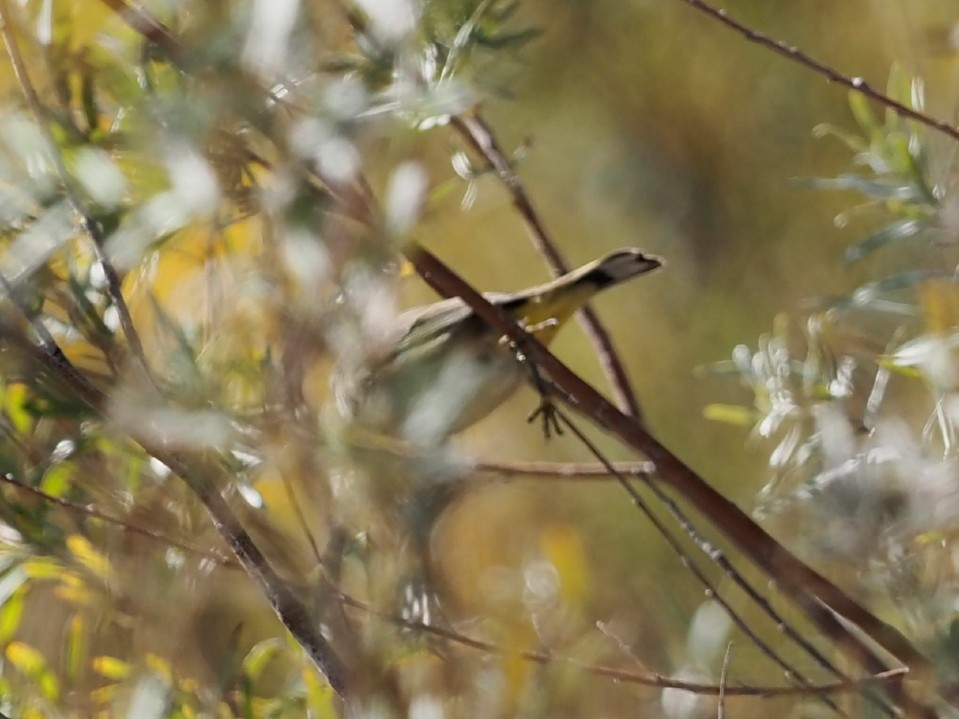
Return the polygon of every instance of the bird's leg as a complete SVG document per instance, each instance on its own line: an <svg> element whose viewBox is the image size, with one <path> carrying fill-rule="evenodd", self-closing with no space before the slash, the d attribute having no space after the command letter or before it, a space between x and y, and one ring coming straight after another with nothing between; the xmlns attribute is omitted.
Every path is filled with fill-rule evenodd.
<svg viewBox="0 0 959 719"><path fill-rule="evenodd" d="M547 383L535 362L514 345L515 354L518 361L527 365L530 369L533 385L540 397L539 405L530 412L527 417L527 422L531 423L541 418L544 437L549 440L553 434L558 436L564 433L558 414L558 409L550 396Z"/></svg>
<svg viewBox="0 0 959 719"><path fill-rule="evenodd" d="M552 399L545 394L541 394L539 405L530 412L527 417L527 423L533 423L538 417L542 417L542 426L544 435L546 439L550 439L553 433L557 435L563 435L564 431L559 418L558 409Z"/></svg>

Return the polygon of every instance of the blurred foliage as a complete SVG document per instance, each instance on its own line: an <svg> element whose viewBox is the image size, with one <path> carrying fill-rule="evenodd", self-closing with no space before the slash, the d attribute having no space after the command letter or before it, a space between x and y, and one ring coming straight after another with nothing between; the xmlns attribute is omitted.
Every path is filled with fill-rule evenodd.
<svg viewBox="0 0 959 719"><path fill-rule="evenodd" d="M754 683L782 678L735 629L612 487L476 481L460 446L482 455L584 460L583 448L566 441L545 445L512 404L452 445L412 457L350 432L328 396L332 367L355 369L382 350L399 305L427 297L405 274L400 250L413 233L481 286L508 291L542 279L499 182L448 128L448 118L484 100L506 139L535 133L536 144L510 139L503 144L571 258L585 261L620 244L639 244L668 256L673 277L602 301L658 434L726 483L747 473L739 439L688 431L710 387L689 390L689 368L769 321L756 307L775 312L812 293L825 299L797 333L782 319L755 352L741 345L728 365L755 398L752 407L713 403L710 416L752 426L774 445L762 508L796 530L816 524L802 549L834 569L869 558L854 580L952 672L955 654L954 367L959 309L952 257L951 155L912 122L875 114L858 94L849 101L859 132L842 131L834 97L807 102L786 65L760 77L747 44L705 25L694 48L674 44L695 29L681 10L638 3L513 0L149 2L173 35L144 37L105 1L0 3L28 78L4 71L0 119L0 506L0 710L12 716L258 717L407 716L606 716L714 711L715 701L591 678L578 665L599 663L718 683L727 641L735 640L730 677ZM143 450L141 438L225 469L231 482L217 488L355 670L356 705L345 709L226 553L199 501L165 464ZM858 288L829 255L828 199L773 188L769 178L833 173L837 156L784 155L825 115L832 120L816 132L841 139L857 169L810 185L861 194L866 204L843 210L841 225L863 214L883 222L845 252L859 266L885 254L896 267ZM842 5L829 23L807 18L795 42L832 37L856 64L882 33L864 25L847 46L848 12L859 21L869 13ZM93 408L35 350L48 334L107 401ZM808 707L792 700L729 700L730 714L765 717ZM743 3L745 17L776 34L803 12ZM581 337L569 330L557 346L586 377L599 377ZM416 628L417 622L482 637L499 649L483 653ZM922 84L896 69L889 85L891 95L922 109ZM533 647L575 660L534 664L519 654ZM779 641L778 627L759 627L769 642Z"/></svg>
<svg viewBox="0 0 959 719"><path fill-rule="evenodd" d="M804 182L814 189L850 191L866 199L837 217L839 227L863 217L878 219L879 227L846 249L846 262L858 262L878 252L894 257L892 273L861 286L845 297L816 297L799 333L790 330L788 318L781 315L773 332L762 336L757 350L738 345L731 361L713 365L714 371L736 375L754 397L753 407L717 404L706 408L707 418L752 427L754 437L771 443L769 481L759 494L758 514L792 528L809 556L841 568L868 566L853 575L862 592L895 610L894 614L937 660L944 675L957 677L954 632L959 575L955 562L959 504L953 481L957 470L957 341L959 294L952 187L954 152L938 150L927 129L888 110L880 122L861 93L852 92L849 105L859 128L855 133L826 124L815 129L818 136L838 138L851 153L858 172ZM886 94L914 110L924 111L923 84L894 67Z"/></svg>

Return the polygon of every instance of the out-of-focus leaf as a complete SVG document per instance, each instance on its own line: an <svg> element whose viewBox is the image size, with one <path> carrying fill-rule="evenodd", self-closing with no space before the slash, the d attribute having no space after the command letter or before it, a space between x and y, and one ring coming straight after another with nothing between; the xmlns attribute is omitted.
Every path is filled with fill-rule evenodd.
<svg viewBox="0 0 959 719"><path fill-rule="evenodd" d="M702 366L698 366L695 370L696 376L716 375L719 376L739 376L742 372L742 368L739 363L733 360L722 360Z"/></svg>
<svg viewBox="0 0 959 719"><path fill-rule="evenodd" d="M869 105L869 101L863 93L856 91L849 92L849 105L852 113L857 123L867 135L871 138L877 134L880 130L878 122Z"/></svg>
<svg viewBox="0 0 959 719"><path fill-rule="evenodd" d="M182 374L181 381L188 382L201 382L202 374L196 362L196 353L182 326L168 313L166 309L153 293L149 293L147 296L159 326L163 328L174 341L178 349L175 366Z"/></svg>
<svg viewBox="0 0 959 719"><path fill-rule="evenodd" d="M851 298L856 304L865 305L880 298L884 294L915 287L923 282L933 278L956 280L951 273L941 270L915 270L897 274L878 281L863 285L852 293Z"/></svg>
<svg viewBox="0 0 959 719"><path fill-rule="evenodd" d="M64 650L64 664L67 677L74 680L81 675L87 654L87 632L86 621L82 615L76 613L69 622Z"/></svg>
<svg viewBox="0 0 959 719"><path fill-rule="evenodd" d="M498 23L503 23L509 20L516 14L520 7L520 2L517 0L510 1L497 4L493 3L488 14L495 18Z"/></svg>
<svg viewBox="0 0 959 719"><path fill-rule="evenodd" d="M165 659L154 653L148 653L145 659L146 664L156 676L169 686L173 686L174 682L172 668L169 662Z"/></svg>
<svg viewBox="0 0 959 719"><path fill-rule="evenodd" d="M74 463L69 461L62 461L51 466L43 475L38 488L42 491L52 496L61 497L68 488L75 469Z"/></svg>
<svg viewBox="0 0 959 719"><path fill-rule="evenodd" d="M33 424L34 418L29 409L31 396L29 390L25 384L15 383L7 386L3 398L4 408L16 431L22 434L28 433Z"/></svg>
<svg viewBox="0 0 959 719"><path fill-rule="evenodd" d="M6 644L14 635L19 628L23 613L26 590L22 585L19 590L14 592L0 607L0 644Z"/></svg>
<svg viewBox="0 0 959 719"><path fill-rule="evenodd" d="M824 123L814 127L813 134L815 138L834 137L844 144L854 153L861 153L867 151L868 147L867 143L858 135L828 123Z"/></svg>
<svg viewBox="0 0 959 719"><path fill-rule="evenodd" d="M94 73L91 68L84 68L81 79L81 106L83 115L86 125L86 131L91 135L96 135L98 130L100 114L96 96L96 86Z"/></svg>
<svg viewBox="0 0 959 719"><path fill-rule="evenodd" d="M66 541L67 547L76 560L96 577L105 582L109 581L112 575L112 566L108 558L95 549L86 538L79 535L70 535Z"/></svg>
<svg viewBox="0 0 959 719"><path fill-rule="evenodd" d="M69 168L89 197L101 208L109 209L118 208L130 192L126 178L107 153L95 148L85 146L65 155ZM103 227L105 234L111 234L115 227L111 228Z"/></svg>
<svg viewBox="0 0 959 719"><path fill-rule="evenodd" d="M284 643L280 640L275 638L271 638L258 643L250 650L244 658L242 665L245 673L254 681L258 679L266 665L283 649Z"/></svg>
<svg viewBox="0 0 959 719"><path fill-rule="evenodd" d="M913 85L908 74L904 72L900 64L894 62L891 67L887 81L886 94L895 100L907 106L912 107L912 93ZM891 108L885 108L885 124L888 129L895 129L902 121L899 115Z"/></svg>
<svg viewBox="0 0 959 719"><path fill-rule="evenodd" d="M40 690L46 698L55 702L59 696L59 684L56 678L50 671L42 653L34 647L21 641L14 641L7 645L5 653L8 660L20 671L36 682Z"/></svg>
<svg viewBox="0 0 959 719"><path fill-rule="evenodd" d="M894 222L873 233L846 250L844 254L844 260L849 263L857 261L874 251L887 245L914 237L921 233L927 224L923 220L908 219Z"/></svg>
<svg viewBox="0 0 959 719"><path fill-rule="evenodd" d="M118 658L109 656L97 656L92 661L92 669L98 674L108 679L115 681L121 681L130 676L132 670L130 665L126 662Z"/></svg>
<svg viewBox="0 0 959 719"><path fill-rule="evenodd" d="M914 200L919 196L915 188L911 185L871 179L860 175L845 174L832 178L802 178L795 180L798 186L806 188L826 190L843 190L856 191L879 200Z"/></svg>
<svg viewBox="0 0 959 719"><path fill-rule="evenodd" d="M100 705L105 705L114 701L118 695L121 687L115 684L101 687L91 692L90 697L93 702Z"/></svg>
<svg viewBox="0 0 959 719"><path fill-rule="evenodd" d="M736 405L720 404L710 404L705 407L703 411L704 418L713 421L717 421L732 425L743 426L753 426L760 418L759 413L753 409Z"/></svg>
<svg viewBox="0 0 959 719"><path fill-rule="evenodd" d="M541 30L537 28L529 28L521 30L494 34L489 36L481 34L476 37L477 43L482 46L493 49L501 49L516 48L526 44L542 34Z"/></svg>
<svg viewBox="0 0 959 719"><path fill-rule="evenodd" d="M62 584L54 589L54 594L60 599L77 607L93 607L96 603L96 598L94 594L88 587L84 585Z"/></svg>
<svg viewBox="0 0 959 719"><path fill-rule="evenodd" d="M307 667L304 671L304 679L307 689L307 700L310 711L310 716L319 719L336 719L339 715L336 705L336 696L329 684L321 679L317 672Z"/></svg>
<svg viewBox="0 0 959 719"><path fill-rule="evenodd" d="M22 587L28 576L21 565L17 564L5 572L0 580L0 604L4 604L8 599Z"/></svg>
<svg viewBox="0 0 959 719"><path fill-rule="evenodd" d="M35 579L50 579L59 578L64 571L64 567L56 560L46 557L37 557L29 560L23 563L22 569L28 578Z"/></svg>

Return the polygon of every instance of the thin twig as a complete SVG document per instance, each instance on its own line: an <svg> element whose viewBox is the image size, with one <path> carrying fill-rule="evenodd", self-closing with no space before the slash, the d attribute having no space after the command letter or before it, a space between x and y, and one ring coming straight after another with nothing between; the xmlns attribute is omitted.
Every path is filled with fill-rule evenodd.
<svg viewBox="0 0 959 719"><path fill-rule="evenodd" d="M504 479L524 479L528 478L539 479L610 481L616 478L602 463L579 463L531 461L529 462L510 462L506 463L480 462L470 466L469 470L478 473L489 474ZM634 477L651 477L656 470L651 462L614 462L610 464L619 475Z"/></svg>
<svg viewBox="0 0 959 719"><path fill-rule="evenodd" d="M477 108L471 114L451 117L451 124L488 163L509 191L515 208L523 219L532 242L554 275L558 277L569 271L569 266L548 233L531 200L489 125L485 121ZM641 420L642 416L641 408L624 366L614 346L611 336L592 309L586 305L578 314L582 326L594 347L598 359L606 375L617 404L624 412Z"/></svg>
<svg viewBox="0 0 959 719"><path fill-rule="evenodd" d="M893 111L898 115L915 121L946 135L955 140L959 140L959 131L952 125L909 107L897 101L888 95L876 90L861 77L844 75L828 65L813 58L796 47L762 33L730 17L725 9L718 8L700 0L680 0L730 29L742 35L745 39L817 73L829 81L859 92Z"/></svg>
<svg viewBox="0 0 959 719"><path fill-rule="evenodd" d="M727 677L729 665L731 657L732 642L728 642L726 649L720 679L720 690L718 698L717 719L724 719L725 715L725 699L727 692Z"/></svg>

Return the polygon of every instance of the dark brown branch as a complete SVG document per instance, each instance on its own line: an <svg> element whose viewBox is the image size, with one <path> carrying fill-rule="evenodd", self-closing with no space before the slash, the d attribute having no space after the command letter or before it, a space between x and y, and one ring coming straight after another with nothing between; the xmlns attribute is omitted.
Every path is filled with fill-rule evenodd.
<svg viewBox="0 0 959 719"><path fill-rule="evenodd" d="M408 253L419 274L443 296L459 296L480 317L492 327L511 339L549 380L550 391L652 461L660 477L714 524L741 552L779 584L780 589L799 606L814 624L855 660L863 661L870 671L883 671L887 665L859 635L850 631L836 618L835 613L856 625L876 643L920 676L932 676L935 672L930 662L895 628L879 619L857 603L836 585L808 566L775 540L738 507L724 497L650 434L643 426L622 412L562 363L499 308L492 305L437 258L420 246Z"/></svg>
<svg viewBox="0 0 959 719"><path fill-rule="evenodd" d="M848 76L843 74L826 64L813 58L796 47L766 35L730 17L725 9L717 8L701 0L680 0L730 29L742 35L745 39L786 58L824 77L829 82L838 84L859 92L893 111L898 115L915 121L942 133L955 140L959 140L959 131L954 126L905 105L872 87L861 77Z"/></svg>
<svg viewBox="0 0 959 719"><path fill-rule="evenodd" d="M514 206L523 219L534 246L546 262L555 277L564 274L571 269L551 238L506 155L502 150L495 135L478 110L474 110L471 114L451 117L451 124L488 163L509 191ZM592 309L586 306L578 314L582 326L594 347L598 359L606 375L617 404L624 412L641 420L642 416L641 409L628 376L615 348L611 336Z"/></svg>

